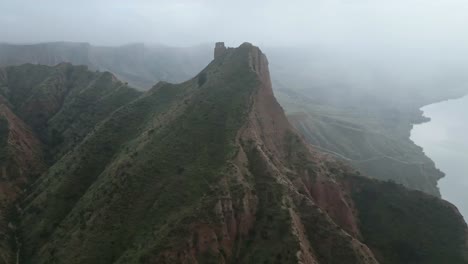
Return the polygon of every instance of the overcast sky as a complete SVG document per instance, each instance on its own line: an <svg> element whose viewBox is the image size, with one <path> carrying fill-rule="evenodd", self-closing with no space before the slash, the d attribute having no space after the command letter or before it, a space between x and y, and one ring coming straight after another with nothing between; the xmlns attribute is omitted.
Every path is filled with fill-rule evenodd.
<svg viewBox="0 0 468 264"><path fill-rule="evenodd" d="M460 47L468 45L468 0L274 0L166 0L18 0L0 0L0 42L82 41L103 45L114 45L132 42L145 42L184 46L221 40L233 45L248 41L261 45L283 45L316 43L331 45L387 45L411 47L435 46L448 47L455 46Z"/></svg>

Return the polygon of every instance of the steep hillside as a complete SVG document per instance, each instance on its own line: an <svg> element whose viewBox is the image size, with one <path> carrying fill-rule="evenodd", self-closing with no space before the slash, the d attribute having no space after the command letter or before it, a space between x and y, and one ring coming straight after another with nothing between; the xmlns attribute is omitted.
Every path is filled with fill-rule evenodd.
<svg viewBox="0 0 468 264"><path fill-rule="evenodd" d="M117 107L92 128L84 130L75 144L60 143L69 151L57 156L50 168L36 181L21 201L19 217L20 263L332 263L440 263L442 259L454 264L468 263L467 228L462 218L453 206L434 197L389 183L381 183L358 176L358 172L307 145L289 124L272 91L267 59L257 47L246 43L235 49L218 46L215 59L193 79L177 85L161 82L146 93ZM433 220L423 221L430 215L436 216ZM73 125L71 118L70 128L82 127Z"/></svg>
<svg viewBox="0 0 468 264"><path fill-rule="evenodd" d="M409 56L404 56L400 53L391 55L392 49L388 47L376 53L349 46L342 49L332 46L309 46L283 47L271 47L266 50L272 63L273 82L277 98L286 111L290 121L304 136L308 142L344 160L350 161L369 176L397 182L414 189L440 196L437 186L437 181L444 176L418 146L413 143L409 137L413 125L425 121L419 108L429 104L460 97L468 93L468 80L463 62L456 60L446 60L447 65L441 66L437 54L420 54L412 50Z"/></svg>
<svg viewBox="0 0 468 264"><path fill-rule="evenodd" d="M46 168L43 152L42 145L29 127L19 118L12 112L6 104L0 102L0 208L0 263L5 264L14 263L16 256L16 243L14 242L16 226L11 222L16 222L15 203L23 190L30 182L36 179Z"/></svg>
<svg viewBox="0 0 468 264"><path fill-rule="evenodd" d="M372 250L382 264L405 263L467 263L467 255L466 224L459 224L463 221L458 213L454 214L457 209L449 203L429 195L423 195L419 192L406 190L400 186L390 182L364 181L359 178L351 178L351 194L359 212L360 229L366 243ZM459 248L463 253L459 254ZM444 228L450 226L452 228Z"/></svg>
<svg viewBox="0 0 468 264"><path fill-rule="evenodd" d="M416 190L420 190L436 196L441 196L437 187L437 181L445 175L436 168L434 162L425 155L420 147L416 146L409 138L413 124L426 121L419 110L408 107L395 108L389 105L381 105L377 107L362 106L346 107L336 107L315 102L304 95L283 92L281 97L283 105L289 110L288 117L292 125L303 134L306 140L317 148L334 156L339 159L349 162L369 176L382 180L391 180Z"/></svg>
<svg viewBox="0 0 468 264"><path fill-rule="evenodd" d="M147 90L158 81L181 82L190 78L194 75L208 63L211 56L211 49L203 45L193 47L181 48L158 45L132 44L116 47L105 47L95 46L85 43L54 42L56 43L47 43L24 45L0 44L0 66L20 65L26 63L40 64L53 66L65 62L77 65L87 65L91 70L110 71L120 79L129 83L133 86L141 89Z"/></svg>
<svg viewBox="0 0 468 264"><path fill-rule="evenodd" d="M26 64L21 66L14 66L1 69L2 74L0 78L0 95L5 101L3 105L7 105L27 124L31 127L42 142L47 145L48 157L53 162L55 155L61 155L67 152L73 145L78 143L94 128L97 123L104 119L117 108L139 96L140 93L119 81L111 74L107 72L101 73L90 72L85 66L73 66L69 64L60 64L54 67L39 65Z"/></svg>
<svg viewBox="0 0 468 264"><path fill-rule="evenodd" d="M467 92L463 74L449 69L435 73L413 85L414 79L408 77L409 72L388 69L356 58L332 53L319 47L302 47L298 48L278 47L269 47L268 52L273 61L272 70L275 76L273 84L278 99L286 111L291 122L309 143L344 160L351 162L369 176L385 180L391 180L410 188L423 191L440 197L436 182L444 176L422 150L409 139L409 134L413 124L425 121L418 109L423 105L450 98L454 98ZM210 49L205 45L188 48L178 48L154 45L134 44L117 47L98 47L85 43L74 43L59 42L28 45L0 44L0 65L13 65L27 63L54 65L65 62L81 65L87 65L93 70L110 71L120 79L129 83L133 86L146 90L158 81L181 82L191 77L205 66L212 54ZM391 78L393 72L407 76L401 83Z"/></svg>
<svg viewBox="0 0 468 264"><path fill-rule="evenodd" d="M25 65L0 68L0 167L1 171L0 188L0 249L0 263L13 263L16 256L18 243L15 242L16 225L18 213L15 205L24 192L57 158L62 156L77 144L101 121L120 106L136 98L140 93L117 80L110 73L97 73L89 72L86 67L79 67L63 64L53 67L27 64Z"/></svg>

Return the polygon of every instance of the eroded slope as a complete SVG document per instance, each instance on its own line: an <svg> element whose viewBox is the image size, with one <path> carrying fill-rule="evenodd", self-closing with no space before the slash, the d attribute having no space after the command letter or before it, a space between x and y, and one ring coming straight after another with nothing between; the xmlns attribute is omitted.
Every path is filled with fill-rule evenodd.
<svg viewBox="0 0 468 264"><path fill-rule="evenodd" d="M271 89L267 58L256 46L246 43L237 48L217 53L215 60L195 78L178 85L161 83L143 95L119 108L88 132L83 139L71 147L71 151L60 157L36 183L23 202L21 218L22 263L319 263L389 263L406 259L400 245L412 245L416 251L424 247L424 254L410 260L414 263L436 263L442 259L450 259L454 263L466 263L466 225L456 209L438 199L419 192L412 192L393 184L389 189L390 194L368 199L368 195L387 191L384 184L358 176L355 170L309 147L289 124ZM426 217L436 210L439 219L422 225L412 220ZM392 230L392 240L381 240L379 228ZM440 233L448 234L451 246L436 237ZM392 228L394 217L402 217L396 230ZM407 236L408 229L414 231L416 235Z"/></svg>

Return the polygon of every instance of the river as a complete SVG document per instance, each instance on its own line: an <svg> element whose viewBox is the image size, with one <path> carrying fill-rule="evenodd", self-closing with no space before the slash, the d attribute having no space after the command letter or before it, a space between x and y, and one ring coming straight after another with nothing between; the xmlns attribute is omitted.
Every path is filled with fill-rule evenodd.
<svg viewBox="0 0 468 264"><path fill-rule="evenodd" d="M425 116L431 118L430 122L415 126L412 131L411 138L415 143L423 148L425 153L435 162L437 167L445 173L446 177L439 181L439 187L443 198L448 201L456 205L466 220L468 220L468 96L460 99L447 101L427 106L422 108Z"/></svg>

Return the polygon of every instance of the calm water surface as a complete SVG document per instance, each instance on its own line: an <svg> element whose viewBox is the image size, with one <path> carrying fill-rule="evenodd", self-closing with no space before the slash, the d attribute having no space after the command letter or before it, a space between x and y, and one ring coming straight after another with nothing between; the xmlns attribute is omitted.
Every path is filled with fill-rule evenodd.
<svg viewBox="0 0 468 264"><path fill-rule="evenodd" d="M425 153L434 161L439 169L446 173L446 177L439 181L439 185L441 192L443 198L456 205L467 221L468 219L468 96L460 99L447 101L423 107L424 115L431 118L431 122L415 126L412 132L411 138L415 143L423 148Z"/></svg>

